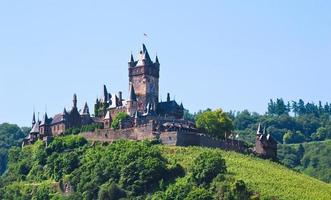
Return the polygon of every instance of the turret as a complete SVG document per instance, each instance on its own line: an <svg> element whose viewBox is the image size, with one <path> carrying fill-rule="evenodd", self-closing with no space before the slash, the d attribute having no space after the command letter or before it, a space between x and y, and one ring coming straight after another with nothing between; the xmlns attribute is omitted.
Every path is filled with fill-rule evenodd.
<svg viewBox="0 0 331 200"><path fill-rule="evenodd" d="M137 99L135 91L132 83L130 83L129 93L129 97L127 101L127 111L128 115L133 116L137 111L138 107L137 103Z"/></svg>

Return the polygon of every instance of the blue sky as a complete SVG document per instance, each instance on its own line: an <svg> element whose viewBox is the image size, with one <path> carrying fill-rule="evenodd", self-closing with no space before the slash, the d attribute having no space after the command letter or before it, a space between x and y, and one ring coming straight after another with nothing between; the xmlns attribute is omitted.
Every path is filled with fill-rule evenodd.
<svg viewBox="0 0 331 200"><path fill-rule="evenodd" d="M126 97L128 88L127 62L132 51L136 55L143 41L153 58L157 52L161 64L160 97L165 99L167 91L192 112L209 107L214 108L220 107L227 111L249 109L263 114L270 98L283 97L286 101L301 98L307 101L331 101L330 83L331 65L331 1L271 1L238 1L234 0L222 1L130 1L36 0L22 1L2 0L0 4L0 122L16 123L22 126L30 126L33 108L42 114L46 108L50 116L62 111L64 107L70 108L73 93L78 93L78 106L82 106L86 100L92 109L96 97L101 95L102 85L106 84L111 92L123 91ZM143 37L143 33L148 33L148 38Z"/></svg>

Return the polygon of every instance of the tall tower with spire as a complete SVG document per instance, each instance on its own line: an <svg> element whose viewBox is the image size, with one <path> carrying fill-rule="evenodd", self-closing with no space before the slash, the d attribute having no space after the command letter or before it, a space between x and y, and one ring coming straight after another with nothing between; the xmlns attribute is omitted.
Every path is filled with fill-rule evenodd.
<svg viewBox="0 0 331 200"><path fill-rule="evenodd" d="M143 43L142 49L139 53L137 62L133 59L132 53L128 63L129 69L129 82L132 83L137 98L138 108L138 112L144 112L146 108L147 104L156 105L158 104L159 96L159 76L160 64L156 55L155 63L152 61L146 47Z"/></svg>

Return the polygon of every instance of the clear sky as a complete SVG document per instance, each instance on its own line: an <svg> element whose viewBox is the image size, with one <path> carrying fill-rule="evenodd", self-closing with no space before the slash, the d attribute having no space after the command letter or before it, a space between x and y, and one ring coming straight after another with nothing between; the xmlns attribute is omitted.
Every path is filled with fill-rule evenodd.
<svg viewBox="0 0 331 200"><path fill-rule="evenodd" d="M30 126L33 108L42 115L47 107L49 117L62 111L64 107L71 108L73 93L77 93L79 107L87 101L92 111L96 97L101 95L102 85L106 84L112 93L121 90L127 97L128 83L127 64L131 51L136 57L142 42L146 43L150 55L154 58L157 52L161 64L160 97L165 100L167 91L192 112L201 109L222 107L225 111L246 109L264 114L269 98L282 97L286 100L296 100L302 98L307 101L331 101L331 1L305 0L289 1L285 0L253 1L220 0L210 1L148 1L70 0L34 0L24 1L2 0L0 4L0 122L8 122L26 126ZM148 38L144 37L142 33L148 33Z"/></svg>

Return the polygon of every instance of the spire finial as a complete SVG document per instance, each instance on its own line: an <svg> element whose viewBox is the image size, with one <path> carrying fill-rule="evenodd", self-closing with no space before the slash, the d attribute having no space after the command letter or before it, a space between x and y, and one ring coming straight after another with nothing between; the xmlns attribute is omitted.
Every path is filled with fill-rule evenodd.
<svg viewBox="0 0 331 200"><path fill-rule="evenodd" d="M130 63L134 63L134 60L133 55L131 50L130 61Z"/></svg>
<svg viewBox="0 0 331 200"><path fill-rule="evenodd" d="M35 114L35 109L33 107L33 115L32 122L32 126L36 123Z"/></svg>
<svg viewBox="0 0 331 200"><path fill-rule="evenodd" d="M74 92L73 99L73 108L77 108L77 96Z"/></svg>

